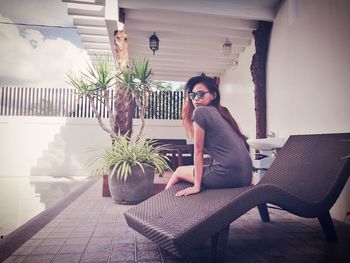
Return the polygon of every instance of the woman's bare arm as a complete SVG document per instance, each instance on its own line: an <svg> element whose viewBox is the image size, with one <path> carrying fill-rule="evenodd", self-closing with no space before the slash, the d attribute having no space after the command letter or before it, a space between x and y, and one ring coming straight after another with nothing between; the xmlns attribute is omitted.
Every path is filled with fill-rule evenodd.
<svg viewBox="0 0 350 263"><path fill-rule="evenodd" d="M194 167L195 173L194 186L190 187L178 192L175 196L185 196L198 193L201 189L201 185L203 173L203 154L204 144L205 130L199 126L195 121L194 124L194 163L195 169Z"/></svg>

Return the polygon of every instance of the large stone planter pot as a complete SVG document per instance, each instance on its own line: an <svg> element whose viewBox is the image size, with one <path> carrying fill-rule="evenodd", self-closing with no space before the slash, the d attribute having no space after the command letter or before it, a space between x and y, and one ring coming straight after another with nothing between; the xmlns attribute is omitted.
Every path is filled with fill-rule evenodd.
<svg viewBox="0 0 350 263"><path fill-rule="evenodd" d="M109 176L109 186L112 198L116 203L120 204L124 204L128 205L137 204L145 200L150 197L154 182L155 168L148 166L144 166L145 174L138 165L131 168L131 175L127 177L126 181L119 179L117 175Z"/></svg>

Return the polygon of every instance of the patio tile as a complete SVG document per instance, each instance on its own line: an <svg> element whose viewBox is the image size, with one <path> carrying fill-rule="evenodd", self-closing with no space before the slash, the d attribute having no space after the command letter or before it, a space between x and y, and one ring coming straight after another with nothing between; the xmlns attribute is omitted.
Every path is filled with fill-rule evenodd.
<svg viewBox="0 0 350 263"><path fill-rule="evenodd" d="M49 234L48 232L44 233L45 232L38 232L38 233L31 237L31 239L42 239L46 238Z"/></svg>
<svg viewBox="0 0 350 263"><path fill-rule="evenodd" d="M109 237L113 238L111 237L115 236L115 232L116 233L115 229L111 229L104 227L96 227L96 228L92 235L94 237Z"/></svg>
<svg viewBox="0 0 350 263"><path fill-rule="evenodd" d="M137 250L136 256L137 254L137 260L138 262L148 260L160 261L161 259L160 255L159 254L158 250Z"/></svg>
<svg viewBox="0 0 350 263"><path fill-rule="evenodd" d="M19 263L23 262L23 261L25 258L25 256L10 256L10 257L6 259L3 263Z"/></svg>
<svg viewBox="0 0 350 263"><path fill-rule="evenodd" d="M29 239L29 240L25 242L22 246L22 247L25 246L37 246L45 239Z"/></svg>
<svg viewBox="0 0 350 263"><path fill-rule="evenodd" d="M51 222L46 225L46 227L55 227L60 226L58 225L62 222L53 220Z"/></svg>
<svg viewBox="0 0 350 263"><path fill-rule="evenodd" d="M120 236L122 235L118 235L113 237L114 242L119 243L133 243L134 241L134 237L130 235L126 235Z"/></svg>
<svg viewBox="0 0 350 263"><path fill-rule="evenodd" d="M135 255L134 250L115 250L117 251L112 251L111 256L111 261L134 261L135 257Z"/></svg>
<svg viewBox="0 0 350 263"><path fill-rule="evenodd" d="M76 227L58 227L54 229L51 233L51 234L54 233L71 233L74 229Z"/></svg>
<svg viewBox="0 0 350 263"><path fill-rule="evenodd" d="M112 247L112 251L134 251L135 249L135 247L133 243L113 243Z"/></svg>
<svg viewBox="0 0 350 263"><path fill-rule="evenodd" d="M37 247L31 246L23 246L19 248L12 254L15 255L28 255Z"/></svg>
<svg viewBox="0 0 350 263"><path fill-rule="evenodd" d="M73 230L75 231L71 231L74 233L75 232L90 231L93 232L95 230L95 226L93 225L81 225L77 227Z"/></svg>
<svg viewBox="0 0 350 263"><path fill-rule="evenodd" d="M63 253L78 253L82 254L85 251L86 247L86 243L85 245L79 244L71 244L69 245L64 245L59 249L58 253L62 254Z"/></svg>
<svg viewBox="0 0 350 263"><path fill-rule="evenodd" d="M82 255L82 254L77 253L79 254L58 254L54 257L53 261L50 262L55 263L79 263Z"/></svg>
<svg viewBox="0 0 350 263"><path fill-rule="evenodd" d="M116 215L112 214L114 215L110 215L104 216L99 219L99 223L101 224L105 224L114 223L116 222Z"/></svg>
<svg viewBox="0 0 350 263"><path fill-rule="evenodd" d="M75 231L70 234L69 238L73 238L86 237L84 238L88 237L87 238L91 236L93 232L93 230L89 231Z"/></svg>
<svg viewBox="0 0 350 263"><path fill-rule="evenodd" d="M156 244L152 242L146 242L148 243L142 242L138 242L137 245L137 249L140 250L156 250L158 249Z"/></svg>
<svg viewBox="0 0 350 263"><path fill-rule="evenodd" d="M44 246L57 245L62 245L65 241L67 239L57 238L46 238L48 239L43 239L41 243L40 242L40 246Z"/></svg>
<svg viewBox="0 0 350 263"><path fill-rule="evenodd" d="M103 252L97 252L93 253L87 253L83 254L83 256L80 262L85 263L107 263L108 261L108 254Z"/></svg>
<svg viewBox="0 0 350 263"><path fill-rule="evenodd" d="M86 251L87 253L102 252L108 253L110 249L112 240L111 238L91 238L86 249Z"/></svg>
<svg viewBox="0 0 350 263"><path fill-rule="evenodd" d="M61 238L65 239L69 237L70 237L71 233L67 232L63 232L65 233L51 233L45 238L61 239Z"/></svg>
<svg viewBox="0 0 350 263"><path fill-rule="evenodd" d="M160 259L148 259L150 260L146 259L141 259L136 262L141 263L162 263L162 260Z"/></svg>
<svg viewBox="0 0 350 263"><path fill-rule="evenodd" d="M64 244L67 245L74 245L78 244L85 245L89 242L89 237L80 237L76 238L68 238L65 242Z"/></svg>
<svg viewBox="0 0 350 263"><path fill-rule="evenodd" d="M39 246L35 248L31 253L31 254L35 255L42 254L40 255L49 254L56 254L58 251L60 247L61 246Z"/></svg>
<svg viewBox="0 0 350 263"><path fill-rule="evenodd" d="M24 260L23 263L45 263L49 262L53 259L54 255L31 255L27 256Z"/></svg>
<svg viewBox="0 0 350 263"><path fill-rule="evenodd" d="M78 227L80 225L80 221L81 219L77 220L74 220L66 221L59 223L59 225L57 226L62 227Z"/></svg>

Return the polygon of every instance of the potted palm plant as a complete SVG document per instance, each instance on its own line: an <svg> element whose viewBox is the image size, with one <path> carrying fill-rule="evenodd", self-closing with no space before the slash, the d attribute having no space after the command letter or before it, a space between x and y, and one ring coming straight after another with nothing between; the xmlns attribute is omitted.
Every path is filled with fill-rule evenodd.
<svg viewBox="0 0 350 263"><path fill-rule="evenodd" d="M162 87L157 83L152 81L151 78L152 73L147 60L133 60L133 67L128 67L116 74L111 70L110 66L114 64L112 58L107 55L96 55L94 64L88 63L87 69L79 75L72 74L68 74L68 84L75 88L77 94L81 97L87 97L94 113L101 128L109 134L112 140L112 144L111 148L107 149L101 157L102 165L99 171L108 172L109 176L109 189L117 194L111 194L115 201L119 203L133 203L138 202L149 195L153 185L154 173L155 169L162 173L164 170L169 168L166 164L166 157L160 156L158 148L153 146L153 141L143 140L141 135L144 127L144 122L145 110L147 106L147 95L152 87ZM130 121L132 120L133 112L129 112L128 116L129 120L125 120L124 115L119 113L121 107L124 107L123 111L124 113L126 108L135 110L134 103L140 108L141 127L137 137L132 136ZM104 123L103 119L97 108L98 101L107 109L109 125ZM132 188L141 195L130 198L121 196L122 193L132 192ZM115 96L112 97L111 89L115 89ZM140 176L143 174L151 174L146 176ZM145 179L148 182L140 182ZM117 105L114 108L110 105ZM105 182L108 180L105 175ZM126 188L121 191L121 187Z"/></svg>
<svg viewBox="0 0 350 263"><path fill-rule="evenodd" d="M109 186L113 200L117 203L122 204L136 204L146 199L150 196L153 185L155 172L156 170L162 174L165 170L170 169L166 161L166 157L161 156L159 152L162 148L154 145L155 140L146 140L140 135L135 136L119 135L114 142L113 146L104 150L96 159L101 159L101 164L98 170L102 174L108 171L109 175Z"/></svg>

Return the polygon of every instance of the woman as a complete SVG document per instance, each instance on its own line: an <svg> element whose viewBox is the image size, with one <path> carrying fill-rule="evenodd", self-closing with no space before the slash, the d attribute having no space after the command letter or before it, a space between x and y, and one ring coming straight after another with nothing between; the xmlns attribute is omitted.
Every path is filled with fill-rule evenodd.
<svg viewBox="0 0 350 263"><path fill-rule="evenodd" d="M251 183L252 175L252 162L245 143L246 138L240 131L236 122L226 108L220 105L220 94L214 79L206 76L199 76L191 78L186 84L185 89L187 99L182 111L183 123L187 132L194 140L194 165L184 166L178 167L170 179L165 189L170 187L180 181L185 181L194 185L176 193L176 196L184 196L199 193L202 187L211 188L222 188L247 186ZM204 147L210 155L212 159L210 166L203 166L203 155Z"/></svg>

